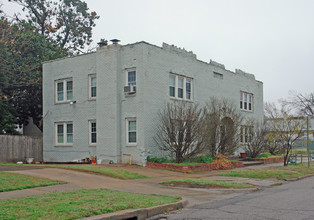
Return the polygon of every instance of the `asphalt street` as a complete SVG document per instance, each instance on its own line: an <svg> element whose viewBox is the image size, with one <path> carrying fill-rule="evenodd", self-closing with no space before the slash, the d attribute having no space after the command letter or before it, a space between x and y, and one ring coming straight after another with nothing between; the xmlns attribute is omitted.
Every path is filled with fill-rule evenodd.
<svg viewBox="0 0 314 220"><path fill-rule="evenodd" d="M197 205L189 208L185 208L180 211L173 212L167 215L156 216L150 219L216 219L238 219L245 220L274 219L295 220L314 219L314 177L309 177L301 180L286 183L283 185L274 187L255 192L216 202L206 203L201 205Z"/></svg>

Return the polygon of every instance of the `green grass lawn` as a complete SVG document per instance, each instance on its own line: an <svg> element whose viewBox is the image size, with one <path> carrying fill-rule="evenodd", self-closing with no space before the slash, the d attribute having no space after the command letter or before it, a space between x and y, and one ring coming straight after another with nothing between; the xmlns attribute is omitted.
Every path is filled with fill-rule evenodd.
<svg viewBox="0 0 314 220"><path fill-rule="evenodd" d="M165 204L172 203L179 201L182 198L176 197L153 195L149 195L129 193L115 191L103 189L94 189L90 190L80 190L48 194L37 196L18 198L20 199L13 199L0 201L0 219L75 219L102 214L114 212L122 210L144 208Z"/></svg>
<svg viewBox="0 0 314 220"><path fill-rule="evenodd" d="M138 173L125 171L124 170L112 169L103 167L99 167L91 165L43 165L23 164L18 164L20 165L9 163L2 163L4 164L0 164L0 165L4 165L25 166L32 166L43 167L56 168L60 168L84 172L106 176L120 179L124 180L131 179L135 179L148 178L148 176L142 175Z"/></svg>
<svg viewBox="0 0 314 220"><path fill-rule="evenodd" d="M269 169L247 170L235 171L231 171L218 175L221 176L242 177L246 178L267 179L276 179L280 180L289 179L299 178L299 177L311 174L314 174L314 164L312 161L310 169L307 167L307 163L292 165L284 166L280 167L276 166Z"/></svg>
<svg viewBox="0 0 314 220"><path fill-rule="evenodd" d="M258 170L247 170L235 171L231 171L221 174L217 175L220 176L240 177L247 178L266 179L277 179L281 180L283 179L298 178L300 175L301 174L294 171L287 170L273 169L260 169Z"/></svg>
<svg viewBox="0 0 314 220"><path fill-rule="evenodd" d="M238 188L236 189L243 188L254 188L254 186L249 184L239 183L227 181L210 180L200 179L174 179L176 180L171 180L162 182L161 184L181 183L187 183L199 185L206 185L215 187L230 188Z"/></svg>
<svg viewBox="0 0 314 220"><path fill-rule="evenodd" d="M36 187L53 185L60 184L64 184L65 182L43 178L36 177L32 176L5 172L0 172L0 192L11 191L16 190L20 190L28 188L32 188Z"/></svg>

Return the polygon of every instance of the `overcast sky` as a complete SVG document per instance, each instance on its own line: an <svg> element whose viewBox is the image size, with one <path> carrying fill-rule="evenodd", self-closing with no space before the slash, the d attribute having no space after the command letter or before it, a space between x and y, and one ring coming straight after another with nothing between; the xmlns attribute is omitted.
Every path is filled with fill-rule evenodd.
<svg viewBox="0 0 314 220"><path fill-rule="evenodd" d="M207 62L211 59L225 65L227 69L234 71L236 68L255 75L256 79L264 83L264 101L270 101L274 102L281 98L289 97L289 91L294 90L303 94L314 92L314 0L308 0L131 0L100 0L85 0L92 11L96 11L100 18L96 23L97 24L93 31L93 37L95 45L102 37L109 40L115 38L120 39L122 44L126 44L144 41L160 46L165 42L194 52L200 60ZM4 10L12 10L13 3L6 3Z"/></svg>

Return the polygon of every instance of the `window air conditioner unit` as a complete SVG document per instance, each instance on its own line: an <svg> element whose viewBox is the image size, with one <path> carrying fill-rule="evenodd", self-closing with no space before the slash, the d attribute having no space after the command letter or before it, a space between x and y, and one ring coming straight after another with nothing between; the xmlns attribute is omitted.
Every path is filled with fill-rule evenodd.
<svg viewBox="0 0 314 220"><path fill-rule="evenodd" d="M124 89L125 94L132 94L136 93L136 86L125 86Z"/></svg>

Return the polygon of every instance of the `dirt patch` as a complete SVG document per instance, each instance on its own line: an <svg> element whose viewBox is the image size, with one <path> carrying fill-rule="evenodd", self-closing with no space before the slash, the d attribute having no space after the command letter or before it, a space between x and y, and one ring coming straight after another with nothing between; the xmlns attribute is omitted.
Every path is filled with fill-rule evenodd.
<svg viewBox="0 0 314 220"><path fill-rule="evenodd" d="M217 188L226 189L226 187L214 185L210 185L198 184L186 182L180 182L176 183L166 183L162 185L164 185L173 187L177 187L192 188Z"/></svg>
<svg viewBox="0 0 314 220"><path fill-rule="evenodd" d="M15 165L17 166L9 165L0 165L0 172L3 171L15 171L24 170L37 169L41 169L44 167L31 166L33 167L29 166L23 166Z"/></svg>

